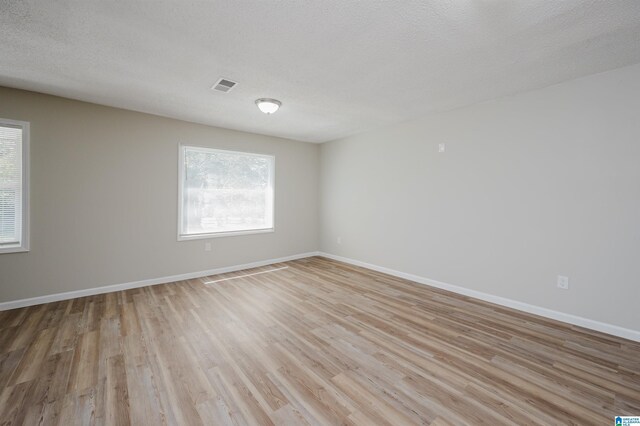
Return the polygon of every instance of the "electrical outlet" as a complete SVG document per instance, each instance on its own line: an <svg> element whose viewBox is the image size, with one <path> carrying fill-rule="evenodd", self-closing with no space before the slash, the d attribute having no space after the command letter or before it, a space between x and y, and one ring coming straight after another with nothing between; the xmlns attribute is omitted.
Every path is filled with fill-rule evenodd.
<svg viewBox="0 0 640 426"><path fill-rule="evenodd" d="M445 152L445 143L439 143L438 148L438 152L441 153Z"/></svg>
<svg viewBox="0 0 640 426"><path fill-rule="evenodd" d="M339 236L337 238L337 244L340 245L342 244L342 238L343 237Z"/></svg>
<svg viewBox="0 0 640 426"><path fill-rule="evenodd" d="M565 276L558 276L557 279L557 287L564 290L568 290L569 288L569 278Z"/></svg>
<svg viewBox="0 0 640 426"><path fill-rule="evenodd" d="M211 244L210 242L206 242L204 248L204 250L208 252L211 251L212 247L211 248Z"/></svg>

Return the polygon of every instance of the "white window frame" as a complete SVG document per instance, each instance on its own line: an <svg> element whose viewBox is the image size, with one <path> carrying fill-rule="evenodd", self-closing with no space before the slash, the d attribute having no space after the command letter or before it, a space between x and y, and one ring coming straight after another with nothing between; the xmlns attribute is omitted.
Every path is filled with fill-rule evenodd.
<svg viewBox="0 0 640 426"><path fill-rule="evenodd" d="M30 198L29 191L30 186L29 181L30 171L29 173L30 157L30 122L0 118L0 126L20 127L22 130L22 200L21 234L20 245L0 246L0 254L10 253L29 252L29 236L30 221L29 202Z"/></svg>
<svg viewBox="0 0 640 426"><path fill-rule="evenodd" d="M275 171L276 167L275 160L275 156L267 154L256 153L252 152L236 151L180 143L178 147L178 206L177 229L177 241L184 241L243 235L270 233L275 232L276 211L275 204L276 199L275 180ZM226 231L212 232L197 234L190 234L186 235L181 233L183 216L183 192L185 172L184 167L184 156L186 148L200 150L204 152L217 152L227 154L235 154L248 155L270 159L271 165L271 170L269 184L272 189L272 198L271 202L272 210L272 228L232 231Z"/></svg>

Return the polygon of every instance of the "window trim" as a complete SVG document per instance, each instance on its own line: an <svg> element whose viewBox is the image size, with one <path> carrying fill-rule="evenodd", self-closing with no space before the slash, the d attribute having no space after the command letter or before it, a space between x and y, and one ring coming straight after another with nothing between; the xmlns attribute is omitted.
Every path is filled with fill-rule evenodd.
<svg viewBox="0 0 640 426"><path fill-rule="evenodd" d="M222 149L198 145L178 143L178 187L177 232L177 241L185 241L216 238L234 236L258 234L271 233L275 232L276 214L276 197L275 182L276 160L275 156L270 154ZM271 228L267 228L246 230L213 232L187 235L181 234L183 210L184 163L184 158L185 148L199 149L205 152L221 152L229 154L236 154L251 155L269 158L271 161L272 169L270 175L270 185L272 189L272 224Z"/></svg>
<svg viewBox="0 0 640 426"><path fill-rule="evenodd" d="M9 126L18 126L22 128L22 195L22 218L21 229L22 233L20 243L20 245L15 245L4 247L0 247L0 254L26 252L30 250L30 167L30 122L0 118L0 126L6 125Z"/></svg>

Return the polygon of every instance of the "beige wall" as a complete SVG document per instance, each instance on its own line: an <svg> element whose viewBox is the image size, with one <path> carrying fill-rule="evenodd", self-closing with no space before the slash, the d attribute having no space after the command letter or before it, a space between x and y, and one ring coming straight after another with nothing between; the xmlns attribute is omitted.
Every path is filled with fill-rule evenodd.
<svg viewBox="0 0 640 426"><path fill-rule="evenodd" d="M321 250L330 253L609 324L640 331L640 103L640 65L568 82L533 92L444 113L324 144L321 149ZM570 276L570 291L556 288L556 275ZM446 153L438 154L438 143L446 143Z"/></svg>
<svg viewBox="0 0 640 426"><path fill-rule="evenodd" d="M31 122L31 252L0 255L0 302L198 271L314 251L318 245L318 187L319 149L317 145L221 129L29 92L0 88L0 117ZM276 232L272 233L177 242L177 158L179 142L220 148L276 155ZM205 241L212 242L212 252L204 252Z"/></svg>

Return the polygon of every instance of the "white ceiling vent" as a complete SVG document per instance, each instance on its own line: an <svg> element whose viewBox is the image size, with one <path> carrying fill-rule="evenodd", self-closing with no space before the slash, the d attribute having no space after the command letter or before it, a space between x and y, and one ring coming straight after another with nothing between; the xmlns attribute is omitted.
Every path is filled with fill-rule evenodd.
<svg viewBox="0 0 640 426"><path fill-rule="evenodd" d="M211 88L214 90L220 91L225 93L228 92L237 85L237 83L227 79L222 78Z"/></svg>

